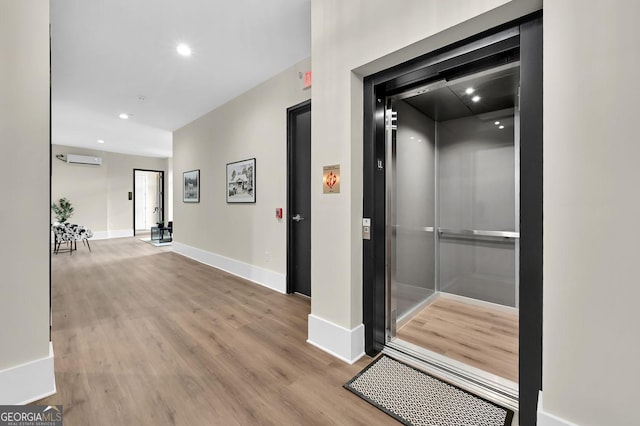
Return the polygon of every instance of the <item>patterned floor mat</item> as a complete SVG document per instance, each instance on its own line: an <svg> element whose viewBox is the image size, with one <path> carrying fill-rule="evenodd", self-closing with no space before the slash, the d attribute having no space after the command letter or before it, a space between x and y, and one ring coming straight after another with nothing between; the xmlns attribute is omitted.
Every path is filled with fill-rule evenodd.
<svg viewBox="0 0 640 426"><path fill-rule="evenodd" d="M405 364L384 355L374 361L343 386L349 390L406 425L419 426L510 426L514 412L504 408L436 378Z"/></svg>

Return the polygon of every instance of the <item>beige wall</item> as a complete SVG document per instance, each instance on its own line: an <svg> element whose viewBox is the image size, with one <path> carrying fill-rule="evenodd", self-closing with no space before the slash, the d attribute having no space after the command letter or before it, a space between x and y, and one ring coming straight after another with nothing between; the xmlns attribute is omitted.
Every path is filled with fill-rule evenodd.
<svg viewBox="0 0 640 426"><path fill-rule="evenodd" d="M168 163L167 159L120 154L56 145L52 145L52 198L55 202L62 197L68 198L74 206L74 213L69 222L86 225L92 230L97 238L122 235L126 231L133 232L133 201L128 200L128 192L133 190L133 168L165 171L165 193L166 195ZM58 154L69 154L92 155L102 157L102 166L75 164L68 164L54 157ZM165 194L165 202L169 201Z"/></svg>
<svg viewBox="0 0 640 426"><path fill-rule="evenodd" d="M0 157L0 192L2 199L0 206L0 221L3 225L3 247L0 259L0 370L45 357L49 354L49 106L49 4L45 1L17 1L1 0L0 5L0 143L2 150Z"/></svg>
<svg viewBox="0 0 640 426"><path fill-rule="evenodd" d="M286 109L310 98L310 90L303 90L299 74L310 70L310 61L307 59L175 132L173 149L174 195L175 241L202 250L283 274L286 270L286 221L275 219L275 207L286 208L286 164L287 154ZM227 204L225 192L226 179L225 164L256 157L256 204ZM200 203L182 203L182 172L200 168Z"/></svg>
<svg viewBox="0 0 640 426"><path fill-rule="evenodd" d="M596 2L567 1L545 1L544 22L544 280L543 386L545 410L581 425L638 425L637 405L640 394L638 390L640 343L638 336L640 289L638 272L640 199L640 178L637 116L640 88L635 83L640 65L640 28L636 20L640 15L640 4L636 1Z"/></svg>

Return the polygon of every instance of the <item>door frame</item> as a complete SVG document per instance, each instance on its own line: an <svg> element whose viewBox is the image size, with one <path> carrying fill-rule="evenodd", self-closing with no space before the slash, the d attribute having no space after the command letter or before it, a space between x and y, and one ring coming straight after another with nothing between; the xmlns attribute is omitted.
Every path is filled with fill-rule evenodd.
<svg viewBox="0 0 640 426"><path fill-rule="evenodd" d="M162 219L164 222L165 216L165 187L164 170L145 169L135 168L133 170L133 189L132 193L133 213L132 219L133 219L132 227L133 229L133 236L136 236L136 206L135 202L136 196L136 186L135 179L136 171L149 172L154 172L160 174L162 196L160 200L161 206Z"/></svg>
<svg viewBox="0 0 640 426"><path fill-rule="evenodd" d="M286 217L286 234L287 232L286 260L287 264L286 269L286 292L290 294L294 293L294 284L291 278L293 275L293 238L290 214L292 207L292 194L294 190L294 186L292 177L293 163L293 144L295 137L295 120L293 119L296 114L307 110L311 111L311 98L286 109L287 111L287 190L286 209L283 216Z"/></svg>
<svg viewBox="0 0 640 426"><path fill-rule="evenodd" d="M405 90L413 85L440 78L452 68L474 61L486 61L489 55L512 49L514 40L519 48L521 66L520 151L520 255L519 272L520 294L519 383L519 414L521 424L536 424L538 391L542 389L542 187L543 170L542 164L542 11L530 15L370 76L364 78L363 203L363 217L372 219L371 240L363 240L363 321L365 328L365 352L375 357L385 346L386 316L386 236L385 195L386 187L385 170L385 96ZM500 35L516 29L517 37L505 38Z"/></svg>

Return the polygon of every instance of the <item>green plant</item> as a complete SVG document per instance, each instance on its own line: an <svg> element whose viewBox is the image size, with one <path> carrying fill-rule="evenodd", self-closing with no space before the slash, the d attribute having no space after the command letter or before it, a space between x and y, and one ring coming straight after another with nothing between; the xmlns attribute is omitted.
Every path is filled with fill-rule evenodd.
<svg viewBox="0 0 640 426"><path fill-rule="evenodd" d="M51 208L55 215L58 222L62 223L66 223L68 219L72 216L74 209L69 200L65 198L60 198L57 203L52 204Z"/></svg>

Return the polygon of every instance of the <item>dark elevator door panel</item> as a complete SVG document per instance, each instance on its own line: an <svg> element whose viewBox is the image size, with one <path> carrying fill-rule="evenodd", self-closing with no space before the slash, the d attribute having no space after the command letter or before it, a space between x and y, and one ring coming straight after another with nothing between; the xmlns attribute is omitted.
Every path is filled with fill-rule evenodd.
<svg viewBox="0 0 640 426"><path fill-rule="evenodd" d="M310 251L311 247L311 198L310 194L311 186L311 105L308 103L297 109L290 111L290 118L291 122L289 162L290 166L290 180L289 191L290 203L288 215L290 235L289 256L290 291L302 294L311 297L310 267L311 261Z"/></svg>

